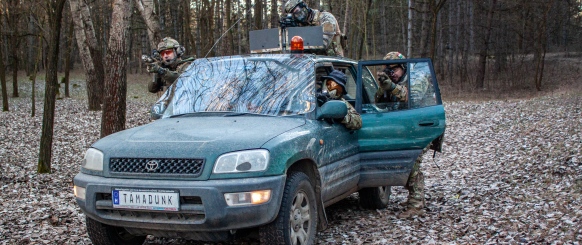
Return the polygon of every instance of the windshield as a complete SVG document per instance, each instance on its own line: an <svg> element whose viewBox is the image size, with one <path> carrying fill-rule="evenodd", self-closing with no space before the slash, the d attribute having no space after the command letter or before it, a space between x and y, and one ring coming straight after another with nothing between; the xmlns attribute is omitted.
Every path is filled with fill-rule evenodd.
<svg viewBox="0 0 582 245"><path fill-rule="evenodd" d="M245 56L221 57L196 60L164 94L152 108L152 113L166 117L197 112L225 112L248 113L268 115L294 115L306 113L314 109L314 83L315 79L314 70L315 65L312 59L305 56L283 55L261 55L249 57Z"/></svg>

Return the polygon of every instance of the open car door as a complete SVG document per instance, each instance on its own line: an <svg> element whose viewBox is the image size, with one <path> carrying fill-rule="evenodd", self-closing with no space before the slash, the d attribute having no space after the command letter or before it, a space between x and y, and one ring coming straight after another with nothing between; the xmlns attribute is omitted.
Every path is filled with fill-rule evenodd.
<svg viewBox="0 0 582 245"><path fill-rule="evenodd" d="M361 156L361 170L360 187L389 186L404 186L416 158L421 154L423 149L433 142L439 145L432 148L439 150L445 129L445 113L431 59L422 59L411 59L364 61L358 62L357 75L357 86L364 89L358 90L357 101L356 109L361 113L363 124L362 128L358 131L358 138ZM379 90L378 74L391 64L398 64L405 68L405 74L397 84L407 92L406 98L390 100L385 98L391 96L389 91ZM361 100L365 96L373 99L368 102ZM397 176L389 179L385 176Z"/></svg>

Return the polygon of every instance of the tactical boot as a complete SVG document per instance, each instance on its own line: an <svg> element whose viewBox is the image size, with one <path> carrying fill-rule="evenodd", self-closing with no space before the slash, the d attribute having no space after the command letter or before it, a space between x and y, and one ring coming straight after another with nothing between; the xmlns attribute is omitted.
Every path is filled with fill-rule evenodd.
<svg viewBox="0 0 582 245"><path fill-rule="evenodd" d="M417 216L423 215L425 212L423 208L414 208L410 207L405 211L397 215L397 218L402 219L406 219Z"/></svg>

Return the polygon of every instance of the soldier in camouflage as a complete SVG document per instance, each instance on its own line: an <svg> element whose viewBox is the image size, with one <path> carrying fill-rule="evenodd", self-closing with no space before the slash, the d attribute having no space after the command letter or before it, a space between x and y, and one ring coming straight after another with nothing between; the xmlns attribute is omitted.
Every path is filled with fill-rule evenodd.
<svg viewBox="0 0 582 245"><path fill-rule="evenodd" d="M155 93L162 90L165 85L167 87L173 84L173 83L179 76L191 63L195 59L191 58L182 60L182 56L186 49L178 43L174 38L166 37L157 45L157 52L159 53L161 60L150 63L146 66L149 73L155 73L155 75L152 83L148 84L148 92Z"/></svg>
<svg viewBox="0 0 582 245"><path fill-rule="evenodd" d="M375 95L375 103L398 102L407 102L408 98L406 84L401 82L406 80L406 68L404 64L390 64L392 65L385 66L383 70L377 74L380 87L379 88ZM384 60L405 59L405 56L397 52L389 52L384 58Z"/></svg>
<svg viewBox="0 0 582 245"><path fill-rule="evenodd" d="M400 102L408 102L409 99L407 85L408 76L406 72L406 64L391 64L384 67L384 71L377 73L380 86L375 96L375 103ZM429 149L430 145L423 149L423 152L419 155L414 164L405 186L409 192L408 201L404 204L407 209L396 217L403 219L423 214L425 205L424 192L424 176L420 168L423 156ZM411 89L410 93L412 98L422 98L427 89L428 83L427 76L415 74L415 82L411 81ZM384 60L390 60L405 59L405 56L398 52L389 52L384 58Z"/></svg>
<svg viewBox="0 0 582 245"><path fill-rule="evenodd" d="M362 124L362 120L360 115L350 103L343 98L343 96L346 92L345 86L347 79L346 75L342 72L337 70L333 70L330 74L322 77L324 83L327 89L327 91L319 93L317 97L320 104L324 103L330 99L343 101L347 105L348 112L341 122L348 129L353 130L357 130L361 128Z"/></svg>
<svg viewBox="0 0 582 245"><path fill-rule="evenodd" d="M299 26L322 26L323 30L323 38L325 51L324 55L344 57L344 53L341 40L342 40L342 35L336 18L330 13L309 8L304 2L303 0L288 0L285 5L285 12L292 15L293 19L297 22Z"/></svg>

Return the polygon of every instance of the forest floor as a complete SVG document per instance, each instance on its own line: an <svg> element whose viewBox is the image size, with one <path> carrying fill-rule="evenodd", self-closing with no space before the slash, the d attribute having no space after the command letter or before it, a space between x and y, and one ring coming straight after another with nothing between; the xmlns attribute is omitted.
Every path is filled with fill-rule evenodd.
<svg viewBox="0 0 582 245"><path fill-rule="evenodd" d="M447 129L442 153L426 154L422 166L426 184L426 215L402 221L394 217L404 209L400 204L406 200L407 191L401 187L393 187L391 201L385 210L364 210L358 204L357 194L326 208L329 228L318 233L318 244L581 244L582 238L582 91L579 79L574 78L560 86L554 86L544 92L527 93L499 98L499 93L490 90L479 96L458 92L442 92L447 116ZM21 98L10 98L10 112L0 112L0 244L91 244L85 226L85 217L75 202L72 190L72 179L78 171L85 150L99 138L101 112L88 112L82 81L73 81L71 87L71 98L57 100L53 145L52 174L36 174L42 119L42 94L37 95L36 116L31 117L30 83L22 82L20 86ZM127 129L150 122L148 110L157 97L146 92L145 82L129 83L127 114ZM145 244L194 244L184 240L149 237ZM43 91L43 83L37 83L37 91ZM256 244L251 239L237 243Z"/></svg>

